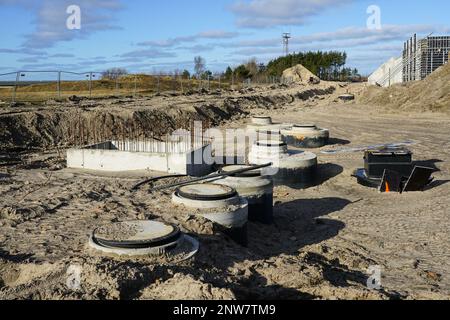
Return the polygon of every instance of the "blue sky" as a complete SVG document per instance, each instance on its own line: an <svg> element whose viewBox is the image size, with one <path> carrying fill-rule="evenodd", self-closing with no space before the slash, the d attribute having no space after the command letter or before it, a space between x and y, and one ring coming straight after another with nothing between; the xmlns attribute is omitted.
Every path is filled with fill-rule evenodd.
<svg viewBox="0 0 450 320"><path fill-rule="evenodd" d="M192 71L194 56L201 55L206 59L207 67L214 72L224 70L228 65L235 66L252 58L265 62L282 54L281 33L292 32L291 51L322 50L339 50L348 52L348 66L357 68L364 74L368 74L390 57L400 55L404 42L415 32L424 36L432 33L450 36L450 2L446 0L413 1L401 0L358 0L170 0L160 1L136 0L132 1L116 0L0 0L0 27L2 31L0 45L0 73L19 70L101 71L111 67L125 67L131 72L155 72L187 69ZM81 8L81 30L67 30L67 7L74 4ZM369 16L366 11L370 5L377 5L381 10L381 30L368 30L366 23Z"/></svg>

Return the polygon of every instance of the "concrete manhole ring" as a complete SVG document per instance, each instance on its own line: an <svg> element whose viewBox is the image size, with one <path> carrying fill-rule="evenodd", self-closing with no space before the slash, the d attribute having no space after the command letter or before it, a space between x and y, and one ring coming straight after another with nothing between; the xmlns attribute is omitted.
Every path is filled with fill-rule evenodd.
<svg viewBox="0 0 450 320"><path fill-rule="evenodd" d="M218 184L206 183L202 184L196 184L184 186L177 189L176 194L181 197L187 199L191 200L208 201L213 201L224 200L232 198L237 196L236 190L230 187Z"/></svg>
<svg viewBox="0 0 450 320"><path fill-rule="evenodd" d="M106 247L128 249L137 249L163 246L177 241L181 236L181 232L179 228L175 226L155 221L132 221L128 222L115 223L95 229L92 235L94 241L100 245Z"/></svg>

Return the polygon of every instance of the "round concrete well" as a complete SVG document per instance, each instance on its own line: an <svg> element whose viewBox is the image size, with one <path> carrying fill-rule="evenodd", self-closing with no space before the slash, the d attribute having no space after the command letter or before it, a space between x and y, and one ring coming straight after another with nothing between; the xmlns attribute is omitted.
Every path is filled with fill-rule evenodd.
<svg viewBox="0 0 450 320"><path fill-rule="evenodd" d="M254 144L249 155L249 162L254 165L261 165L269 163L273 163L274 164L270 167L262 169L262 174L270 176L273 178L275 183L279 185L288 184L297 184L301 187L306 187L312 185L314 181L315 174L318 164L317 156L313 153L309 152L288 150L286 143L269 141L259 141L254 143Z"/></svg>
<svg viewBox="0 0 450 320"><path fill-rule="evenodd" d="M190 247L184 252L185 258L191 258L198 250L198 242L194 239L182 233L178 227L165 223L154 221L132 221L128 222L113 223L95 229L92 233L89 240L89 247L103 254L122 256L160 256L168 254L175 251L180 247Z"/></svg>
<svg viewBox="0 0 450 320"><path fill-rule="evenodd" d="M288 129L281 131L287 144L294 147L299 148L320 148L328 144L330 136L329 129L322 129L313 124L304 124L302 125L295 125Z"/></svg>
<svg viewBox="0 0 450 320"><path fill-rule="evenodd" d="M173 195L173 203L180 205L192 210L193 215L199 215L209 220L222 227L223 231L239 244L246 246L248 243L247 233L248 211L248 201L244 198L240 196L234 188L224 185L213 183L206 183L202 184L195 184L181 187L177 189Z"/></svg>
<svg viewBox="0 0 450 320"><path fill-rule="evenodd" d="M263 176L261 170L254 170L239 174L218 179L213 182L219 183L236 189L240 196L245 198L249 204L249 220L266 224L271 224L273 221L273 198L274 186L272 178L268 176ZM249 168L249 166L237 165L233 166L228 166L223 168L219 173L227 173L242 169Z"/></svg>

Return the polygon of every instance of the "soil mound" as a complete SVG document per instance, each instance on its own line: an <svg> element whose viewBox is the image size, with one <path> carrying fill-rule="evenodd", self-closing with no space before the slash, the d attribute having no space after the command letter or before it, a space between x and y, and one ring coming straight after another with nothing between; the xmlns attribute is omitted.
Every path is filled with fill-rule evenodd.
<svg viewBox="0 0 450 320"><path fill-rule="evenodd" d="M310 71L302 65L300 64L299 64L295 66L284 71L282 76L286 81L295 83L310 84L318 84L320 83L320 79Z"/></svg>
<svg viewBox="0 0 450 320"><path fill-rule="evenodd" d="M392 86L388 88L370 87L361 95L361 102L376 105L380 105L403 110L419 111L450 112L450 64L446 64L437 70L424 80L405 84L400 84Z"/></svg>

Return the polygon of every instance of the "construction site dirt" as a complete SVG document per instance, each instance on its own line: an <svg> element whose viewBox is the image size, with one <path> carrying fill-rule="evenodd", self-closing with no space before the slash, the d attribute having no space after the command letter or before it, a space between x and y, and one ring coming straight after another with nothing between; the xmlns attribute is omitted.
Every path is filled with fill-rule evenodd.
<svg viewBox="0 0 450 320"><path fill-rule="evenodd" d="M149 97L70 100L62 102L52 101L39 105L0 106L0 299L337 299L448 299L450 292L449 194L450 190L450 127L449 106L424 110L393 107L376 103L373 91L368 100L365 84L323 82L315 85L286 85L249 88L238 91L199 92L188 95L160 95ZM194 119L203 121L206 125L223 128L244 126L253 115L271 115L275 122L312 123L331 132L330 145L314 150L320 160L315 185L304 190L279 185L274 192L274 225L248 222L249 248L243 248L220 233L212 223L172 204L170 191L149 193L150 185L131 191L138 182L149 178L149 172L117 173L97 173L66 168L65 151L68 147L92 143L133 132L152 132L156 137L180 128L188 128ZM194 236L200 241L200 250L194 259L179 264L164 257L138 259L106 257L87 249L88 238L93 229L106 223L154 219L179 226L183 232ZM384 194L357 184L351 173L363 164L363 152L319 153L335 148L407 141L415 141L409 148L423 165L436 167L435 180L424 192L400 194ZM381 290L372 290L368 284L373 266L381 270ZM80 270L79 286L72 287L66 282L74 265ZM355 101L343 102L337 98L346 93L355 94ZM177 182L181 178L172 178L159 183Z"/></svg>

